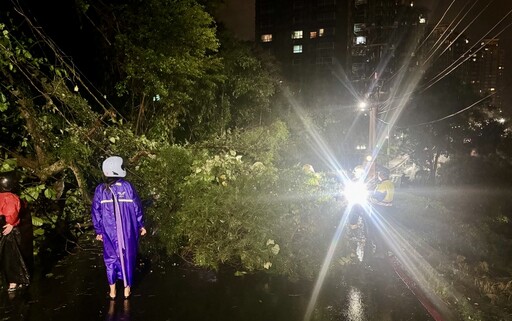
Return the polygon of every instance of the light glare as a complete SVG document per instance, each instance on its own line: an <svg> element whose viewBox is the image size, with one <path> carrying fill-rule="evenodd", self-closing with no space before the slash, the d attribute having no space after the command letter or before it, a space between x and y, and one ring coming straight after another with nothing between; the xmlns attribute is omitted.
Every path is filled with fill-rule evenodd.
<svg viewBox="0 0 512 321"><path fill-rule="evenodd" d="M347 200L350 204L364 204L367 202L368 196L368 191L366 185L361 181L352 182L350 181L348 182L347 182L345 187L344 194Z"/></svg>

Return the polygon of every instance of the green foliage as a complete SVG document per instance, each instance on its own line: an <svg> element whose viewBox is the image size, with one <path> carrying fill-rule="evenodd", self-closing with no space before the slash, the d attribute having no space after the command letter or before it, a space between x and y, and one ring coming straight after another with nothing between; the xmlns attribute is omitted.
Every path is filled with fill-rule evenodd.
<svg viewBox="0 0 512 321"><path fill-rule="evenodd" d="M0 38L0 78L3 84L1 98L7 108L2 108L0 115L2 119L2 145L7 155L1 163L2 168L17 170L21 184L19 192L20 198L28 202L34 225L34 249L37 253L43 246L47 252L53 249L46 244L48 235L55 234L57 229L77 221L84 223L84 203L87 199L84 173L90 168L93 151L97 146L93 139L100 118L74 88L76 79L71 80L70 75L77 75L60 57L54 57L55 64L49 64L47 52L38 51L44 46L33 46L33 40L25 37L21 31L1 24L2 34ZM81 198L74 201L66 200L66 206L61 203L63 195L74 195Z"/></svg>
<svg viewBox="0 0 512 321"><path fill-rule="evenodd" d="M181 198L180 187L185 177L189 175L191 171L192 157L190 149L176 145L169 146L162 145L147 157L144 157L135 168L136 172L130 176L130 180L134 183L144 203L145 217L147 227L151 234L149 237L153 242L144 242L145 250L154 254L161 253L162 249L169 253L173 254L178 253L181 245L181 236L175 232L176 212L186 200L186 198Z"/></svg>
<svg viewBox="0 0 512 321"><path fill-rule="evenodd" d="M128 108L139 108L138 119L146 129L155 128L159 136L165 135L170 138L169 125L178 124L176 120L187 111L187 106L200 88L208 88L217 77L220 61L212 54L216 52L219 44L215 34L213 18L193 0L153 0L114 8L119 28L114 30L117 59L114 59L122 73L117 86L119 95L125 96L137 104ZM140 118L146 113L154 118Z"/></svg>
<svg viewBox="0 0 512 321"><path fill-rule="evenodd" d="M90 211L89 204L83 202L83 198L79 190L75 189L69 189L64 196L64 205L62 209L62 213L67 222L74 222L79 224L87 221L85 218Z"/></svg>
<svg viewBox="0 0 512 321"><path fill-rule="evenodd" d="M327 243L324 232L310 237L311 212L318 217L318 229L325 221L319 212L324 206L330 218L327 198L316 199L321 179L303 172L300 166L292 169L278 169L275 165L288 138L288 130L283 122L270 123L269 105L276 83L271 65L259 59L249 47L234 43L223 49L223 65L216 53L218 45L212 18L193 1L153 1L114 7L119 28L115 33L118 58L115 62L121 72L118 88L127 100L136 102L140 112L123 109L125 118L98 105L93 107L76 91L75 72L57 54L54 65L21 42L11 42L11 33L4 33L0 74L6 85L2 91L2 117L12 120L4 135L11 135L8 158L2 165L4 169L21 168L22 183L21 197L30 202L37 252L55 232L75 239L83 231L75 227L90 224L88 197L95 185L100 183L102 158L109 155L121 155L126 161L130 180L137 188L144 203L150 235L146 250L156 253L161 250L191 258L200 266L217 267L221 264L233 264L243 272L264 270L291 275L311 275L321 258L318 249ZM218 133L214 138L183 146L169 144L182 119L180 115L188 115L187 126L192 131L214 120L210 128L199 134L189 136L196 138ZM299 266L293 258L303 252L309 254L308 264ZM219 117L219 110L226 111L225 118ZM93 9L81 3L86 12ZM147 129L150 136L139 135ZM253 126L269 122L268 126ZM249 125L251 129L240 129Z"/></svg>
<svg viewBox="0 0 512 321"><path fill-rule="evenodd" d="M219 151L229 152L231 150L236 150L238 154L242 155L251 161L255 162L259 161L265 163L278 162L280 159L280 154L288 141L289 133L288 129L285 123L281 121L276 121L266 126L260 126L249 129L238 129L230 130L225 134L216 136L209 140L202 141L195 144L198 148L210 150L214 152Z"/></svg>
<svg viewBox="0 0 512 321"><path fill-rule="evenodd" d="M261 53L248 43L235 40L223 32L219 37L222 44L217 55L221 62L221 67L216 72L216 77L213 82L207 82L203 80L195 87L194 99L190 103L182 122L183 134L190 140L200 140L215 135L221 134L230 128L246 128L272 123L275 119L275 102L273 97L280 82L276 65L270 57Z"/></svg>
<svg viewBox="0 0 512 321"><path fill-rule="evenodd" d="M25 189L25 191L19 196L23 199L32 201L38 199L40 194L44 191L46 190L46 186L44 184L40 184L40 185L29 187Z"/></svg>
<svg viewBox="0 0 512 321"><path fill-rule="evenodd" d="M199 266L217 269L221 265L233 265L242 273L266 270L272 273L285 274L292 277L312 277L322 260L324 251L330 242L330 233L336 224L333 220L339 216L337 205L332 196L331 189L323 190L322 184L326 181L320 175L304 172L300 166L289 169L278 169L271 162L278 150L277 145L284 144L287 140L277 139L273 142L270 138L274 132L258 128L232 140L240 146L247 146L258 137L261 145L267 144L267 154L261 153L265 161L258 161L255 154L248 156L238 153L234 147L228 148L230 139L223 140L224 152L211 152L212 150L201 149L194 153L190 173L180 182L179 189L181 201L173 219L160 222L168 234L162 234L163 242L172 254L175 249L176 240L181 240L182 247L178 252L183 256L190 259ZM300 263L295 259L301 257Z"/></svg>
<svg viewBox="0 0 512 321"><path fill-rule="evenodd" d="M220 54L223 58L226 80L222 86L222 97L231 106L229 123L230 127L236 126L243 127L251 125L266 123L272 114L271 109L271 103L273 95L275 94L280 80L276 62L270 56L256 50L248 44L230 38L225 34L221 39L222 45Z"/></svg>
<svg viewBox="0 0 512 321"><path fill-rule="evenodd" d="M5 158L7 159L3 159L1 164L0 171L1 172L7 172L15 170L17 164L16 163L16 159L12 158Z"/></svg>

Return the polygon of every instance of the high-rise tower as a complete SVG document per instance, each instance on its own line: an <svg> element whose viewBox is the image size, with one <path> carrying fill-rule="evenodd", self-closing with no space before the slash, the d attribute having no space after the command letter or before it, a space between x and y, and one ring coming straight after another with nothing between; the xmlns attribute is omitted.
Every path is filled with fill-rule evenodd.
<svg viewBox="0 0 512 321"><path fill-rule="evenodd" d="M255 23L256 41L260 43L261 47L270 51L276 56L281 65L283 73L287 81L295 85L300 91L319 90L326 92L330 90L339 91L339 85L336 80L336 73L340 70L345 70L347 63L348 42L350 38L348 25L349 7L349 0L256 0Z"/></svg>

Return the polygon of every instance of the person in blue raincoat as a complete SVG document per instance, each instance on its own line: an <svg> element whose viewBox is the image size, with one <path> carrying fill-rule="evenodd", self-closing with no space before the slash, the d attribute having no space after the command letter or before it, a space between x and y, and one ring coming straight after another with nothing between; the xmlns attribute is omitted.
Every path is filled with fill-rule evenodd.
<svg viewBox="0 0 512 321"><path fill-rule="evenodd" d="M96 239L103 242L103 254L109 288L108 296L113 300L116 296L116 283L119 279L123 282L125 299L130 297L138 250L138 244L139 236L145 235L147 231L144 227L143 212L141 201L135 189L131 183L124 179L126 172L123 166L123 159L118 156L113 156L106 159L102 165L103 174L106 178L106 183L101 184L96 187L92 204L92 219L96 235Z"/></svg>

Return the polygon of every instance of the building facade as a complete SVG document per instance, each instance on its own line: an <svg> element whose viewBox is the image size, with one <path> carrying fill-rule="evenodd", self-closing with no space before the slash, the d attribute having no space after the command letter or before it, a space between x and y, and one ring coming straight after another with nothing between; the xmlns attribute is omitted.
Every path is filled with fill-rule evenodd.
<svg viewBox="0 0 512 321"><path fill-rule="evenodd" d="M297 84L301 90L315 82L330 92L349 91L355 100L368 95L373 95L377 88L384 90L388 79L404 67L404 64L411 65L418 64L410 57L426 31L426 17L422 10L414 7L412 1L400 0L256 0L256 9L255 38L262 47L272 52L281 64L284 76Z"/></svg>
<svg viewBox="0 0 512 321"><path fill-rule="evenodd" d="M345 69L347 65L347 60L349 33L348 24L349 0L256 0L255 20L255 39L260 43L261 47L271 52L281 64L282 71L287 81L294 84L300 90L306 91L316 84L316 91L320 88L327 91L329 86L336 90L336 71Z"/></svg>
<svg viewBox="0 0 512 321"><path fill-rule="evenodd" d="M473 89L476 93L482 97L489 96L491 105L502 109L502 98L504 70L504 51L500 45L499 39L483 39L477 49L473 49L470 54L470 58L467 63L468 74L465 80Z"/></svg>

